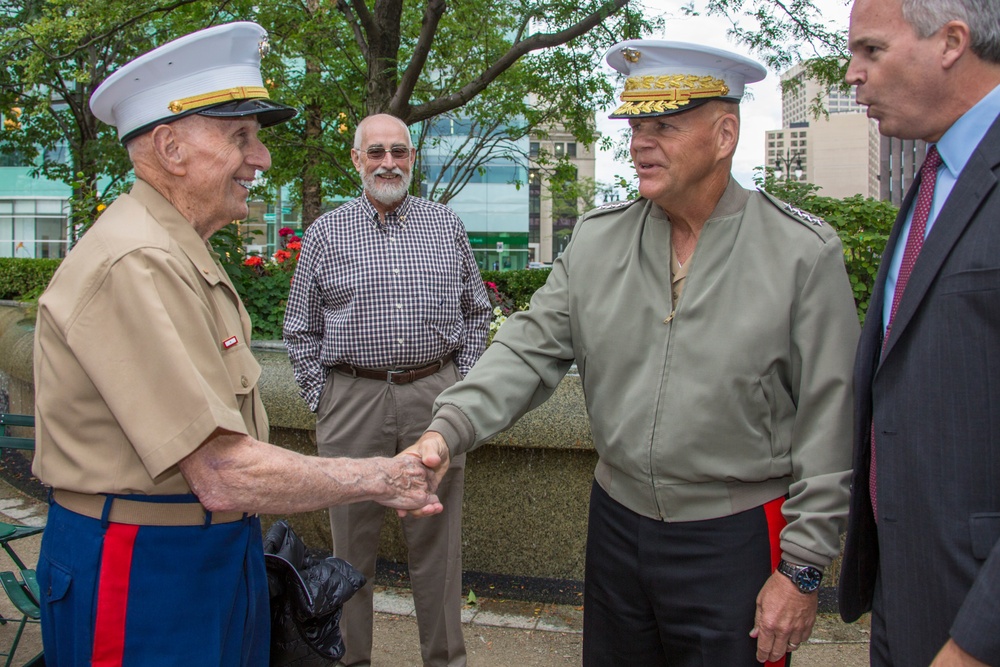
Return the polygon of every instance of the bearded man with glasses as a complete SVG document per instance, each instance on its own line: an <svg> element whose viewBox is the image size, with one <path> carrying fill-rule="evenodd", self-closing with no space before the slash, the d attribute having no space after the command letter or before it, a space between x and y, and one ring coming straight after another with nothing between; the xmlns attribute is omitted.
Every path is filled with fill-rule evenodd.
<svg viewBox="0 0 1000 667"><path fill-rule="evenodd" d="M283 335L302 396L317 415L317 444L320 455L356 457L403 450L429 426L433 402L439 393L465 376L485 348L491 309L462 221L449 207L408 195L415 156L407 126L396 117L381 114L367 117L358 125L351 155L363 183L363 195L318 218L306 231L287 306ZM404 516L401 521L409 555L410 572L420 636L422 664L428 667L463 667L467 660L461 625L461 510L464 479L464 456L453 460L437 491L445 511L427 519ZM354 504L347 512L331 506L330 519L335 554L373 578L384 509L374 502ZM362 589L344 608L341 626L347 648L342 665L371 665L373 607L371 586Z"/></svg>

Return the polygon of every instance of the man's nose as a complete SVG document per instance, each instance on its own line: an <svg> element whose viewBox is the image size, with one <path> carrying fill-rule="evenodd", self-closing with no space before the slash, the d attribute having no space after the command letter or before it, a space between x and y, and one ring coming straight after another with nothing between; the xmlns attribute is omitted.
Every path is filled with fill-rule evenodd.
<svg viewBox="0 0 1000 667"><path fill-rule="evenodd" d="M849 62L845 76L845 81L851 85L858 85L864 83L864 77L862 69L857 63L857 59L852 57Z"/></svg>
<svg viewBox="0 0 1000 667"><path fill-rule="evenodd" d="M272 163L269 151L263 143L258 139L256 139L254 148L252 152L248 157L248 162L254 166L258 170L262 172L267 171L270 167Z"/></svg>
<svg viewBox="0 0 1000 667"><path fill-rule="evenodd" d="M650 146L652 142L652 138L650 134L639 129L637 129L632 131L630 142L630 147L633 151L642 148Z"/></svg>

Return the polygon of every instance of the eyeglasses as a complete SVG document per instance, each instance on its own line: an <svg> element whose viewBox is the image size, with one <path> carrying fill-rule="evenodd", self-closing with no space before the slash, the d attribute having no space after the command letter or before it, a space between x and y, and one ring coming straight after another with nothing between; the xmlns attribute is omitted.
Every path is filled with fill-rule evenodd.
<svg viewBox="0 0 1000 667"><path fill-rule="evenodd" d="M368 158L377 161L381 161L384 157L387 151L384 147L378 146L374 146L364 150ZM401 160L408 157L412 149L401 146L394 146L388 151L395 160Z"/></svg>

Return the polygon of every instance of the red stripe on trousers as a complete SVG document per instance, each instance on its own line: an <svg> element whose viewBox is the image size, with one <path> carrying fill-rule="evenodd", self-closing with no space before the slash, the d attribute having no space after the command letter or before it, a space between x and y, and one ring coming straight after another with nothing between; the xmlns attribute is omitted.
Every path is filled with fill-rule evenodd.
<svg viewBox="0 0 1000 667"><path fill-rule="evenodd" d="M783 497L767 502L764 507L768 528L772 571L777 568L781 557L780 533L787 524L781 510L784 501ZM766 662L764 666L785 667L787 660L787 656L775 662Z"/></svg>
<svg viewBox="0 0 1000 667"><path fill-rule="evenodd" d="M98 585L97 604L92 661L92 667L118 667L122 665L125 641L126 614L133 549L139 526L111 523L105 533Z"/></svg>

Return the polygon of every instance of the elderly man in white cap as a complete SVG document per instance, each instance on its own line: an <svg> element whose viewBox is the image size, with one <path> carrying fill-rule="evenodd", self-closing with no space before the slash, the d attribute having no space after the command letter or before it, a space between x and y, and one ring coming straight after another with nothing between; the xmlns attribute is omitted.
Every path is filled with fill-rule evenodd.
<svg viewBox="0 0 1000 667"><path fill-rule="evenodd" d="M823 570L839 552L838 535L846 515L851 441L851 370L859 326L838 236L830 227L761 193L744 190L730 174L740 126L739 105L745 83L763 79L765 68L740 56L700 45L642 40L617 44L606 56L610 64L627 76L621 106L611 117L628 119L632 132L630 150L639 179L639 199L591 211L578 222L571 242L527 310L510 318L465 380L439 395L432 424L414 447L431 462L467 452L549 397L574 361L582 379L598 462L592 489L585 576L584 666L749 666L769 661L779 664L811 634Z"/></svg>
<svg viewBox="0 0 1000 667"><path fill-rule="evenodd" d="M250 318L207 241L213 233L248 214L247 195L256 173L268 169L271 157L258 138L259 128L291 119L296 111L270 101L258 67L267 44L265 31L254 23L233 23L203 30L169 43L121 67L96 90L90 104L97 118L117 127L135 168L136 184L113 203L63 262L38 305L35 346L37 445L33 471L54 491L38 564L45 658L50 665L268 665L269 644L268 596L258 512L282 514L371 499L394 508L439 513L433 476L415 456L363 460L307 457L267 444L268 424L257 386L261 370L250 350Z"/></svg>

